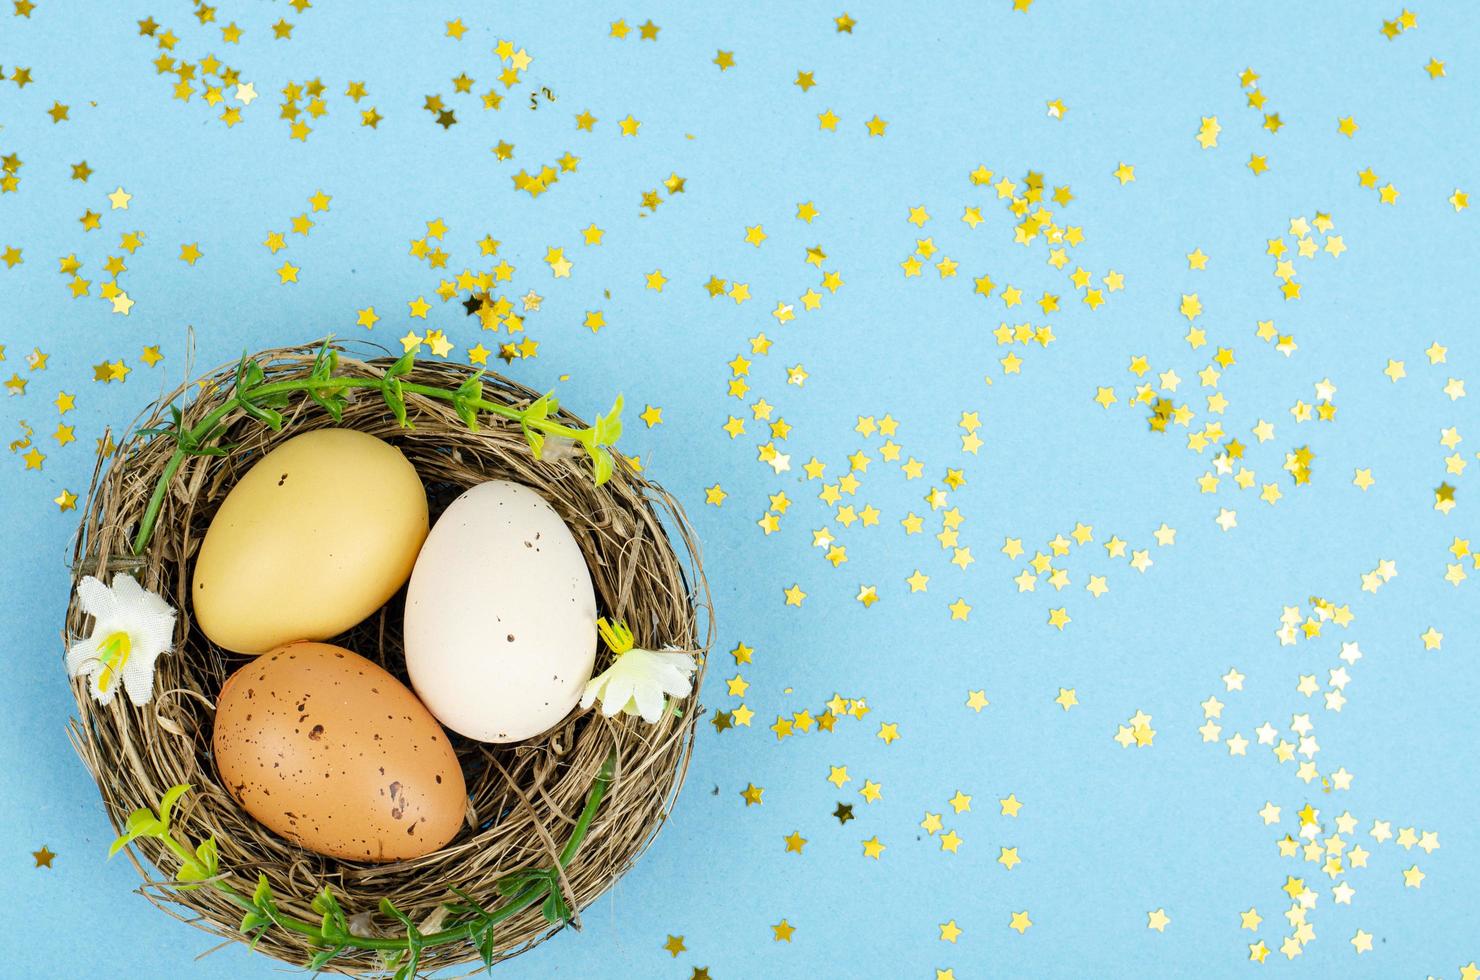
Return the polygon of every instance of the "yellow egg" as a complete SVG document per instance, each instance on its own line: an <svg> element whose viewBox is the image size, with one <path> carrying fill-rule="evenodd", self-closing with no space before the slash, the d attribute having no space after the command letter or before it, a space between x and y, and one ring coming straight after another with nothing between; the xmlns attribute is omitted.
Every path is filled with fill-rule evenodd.
<svg viewBox="0 0 1480 980"><path fill-rule="evenodd" d="M218 697L212 744L217 770L226 789L256 820L280 835L317 853L350 860L381 862L415 858L447 845L462 825L467 803L465 779L445 733L411 691L379 666L343 648L323 643L294 643L249 662L229 677Z"/></svg>
<svg viewBox="0 0 1480 980"><path fill-rule="evenodd" d="M257 655L291 641L329 639L362 621L387 601L408 578L428 529L428 503L419 475L400 451L384 441L353 429L315 429L287 440L256 463L229 492L211 522L195 564L192 593L195 621L211 641L228 650Z"/></svg>

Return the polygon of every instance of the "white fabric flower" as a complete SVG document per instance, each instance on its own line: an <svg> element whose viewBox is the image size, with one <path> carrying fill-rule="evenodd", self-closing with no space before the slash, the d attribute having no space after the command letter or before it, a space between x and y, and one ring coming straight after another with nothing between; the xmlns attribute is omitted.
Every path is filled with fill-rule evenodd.
<svg viewBox="0 0 1480 980"><path fill-rule="evenodd" d="M634 648L632 634L622 622L612 624L603 619L598 619L598 630L617 658L606 670L589 681L583 691L580 706L588 709L599 697L603 715L610 717L621 711L629 715L639 715L649 723L656 723L662 718L666 703L665 696L684 697L692 691L691 677L697 666L692 653L673 650L655 651Z"/></svg>
<svg viewBox="0 0 1480 980"><path fill-rule="evenodd" d="M66 665L69 676L89 675L92 696L101 704L108 705L122 683L134 705L143 705L152 698L155 661L160 655L172 648L176 613L162 597L143 588L130 574L117 573L110 588L95 577L87 576L77 585L77 596L83 612L94 617L93 631L88 637L73 642L67 650Z"/></svg>

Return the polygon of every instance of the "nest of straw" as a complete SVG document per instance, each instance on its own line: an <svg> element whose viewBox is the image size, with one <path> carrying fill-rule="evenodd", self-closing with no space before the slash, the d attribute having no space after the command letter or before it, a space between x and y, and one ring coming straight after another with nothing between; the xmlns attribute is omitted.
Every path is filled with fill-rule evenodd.
<svg viewBox="0 0 1480 980"><path fill-rule="evenodd" d="M396 444L418 470L428 491L433 519L466 488L496 477L517 481L542 493L568 524L587 559L601 614L626 620L644 647L695 650L701 665L692 694L658 724L578 710L536 740L502 746L471 741L449 731L470 791L465 823L450 845L420 858L392 864L354 863L313 854L271 833L243 810L220 783L210 748L216 696L229 674L246 660L213 646L193 623L189 599L193 560L219 503L247 469L284 438L336 423L307 397L290 407L281 433L243 415L233 419L223 441L236 445L225 457L188 456L171 481L146 552L134 557L130 538L175 446L168 438L130 438L96 470L75 548L74 579L127 572L178 609L177 646L158 661L154 699L140 709L121 696L104 708L90 697L85 676L72 681L78 716L70 725L71 740L95 780L115 828L136 808L153 805L172 784L191 783L173 821L192 841L216 836L222 870L250 893L258 871L265 874L283 911L316 921L309 902L327 884L359 927L393 933L398 925L374 912L386 896L418 923L434 925L455 886L490 909L499 904L494 882L512 871L553 866L601 766L614 753L616 774L579 851L560 876L559 886L576 917L635 862L665 821L686 770L698 716L697 695L713 617L695 540L678 502L620 458L612 479L597 488L584 459L557 453L536 461L517 426L489 416L475 433L443 401L407 395L411 429L402 429L373 390L351 399L340 423ZM240 940L241 909L212 887L181 891L168 886L178 865L159 840L139 839L128 854L144 880L139 891L168 914L230 940ZM400 635L402 596L334 641L406 679ZM170 403L184 403L184 425L190 426L228 398L234 363L168 393L141 416L140 428L162 423ZM519 954L557 931L535 905L504 922L496 960ZM316 348L294 347L260 352L269 381L308 375ZM313 955L303 935L275 928L261 937L256 951L297 966ZM451 363L418 363L406 380L455 389L471 369ZM484 398L523 406L539 394L496 374L484 373ZM421 965L428 971L476 960L471 944L427 947ZM326 969L353 975L382 968L374 951L349 949ZM342 350L338 373L377 378L393 360L385 356L356 360ZM68 637L84 634L88 623L73 599L65 623ZM563 411L561 421L578 426L584 422Z"/></svg>

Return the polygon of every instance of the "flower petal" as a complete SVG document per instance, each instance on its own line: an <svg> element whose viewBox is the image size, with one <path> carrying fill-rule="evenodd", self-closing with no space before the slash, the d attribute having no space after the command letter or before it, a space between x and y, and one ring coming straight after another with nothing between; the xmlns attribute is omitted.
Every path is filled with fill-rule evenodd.
<svg viewBox="0 0 1480 980"><path fill-rule="evenodd" d="M679 671L666 671L657 678L657 683L665 693L677 697L685 697L690 693L692 686L689 674Z"/></svg>
<svg viewBox="0 0 1480 980"><path fill-rule="evenodd" d="M650 683L640 683L635 686L633 694L639 712L645 721L651 724L655 724L661 719L665 701L660 688Z"/></svg>
<svg viewBox="0 0 1480 980"><path fill-rule="evenodd" d="M615 715L633 697L634 683L634 678L630 672L618 671L611 678L602 694L602 714L608 717Z"/></svg>
<svg viewBox="0 0 1480 980"><path fill-rule="evenodd" d="M120 602L131 604L138 602L146 591L138 581L130 573L119 572L114 575L112 583L112 589Z"/></svg>
<svg viewBox="0 0 1480 980"><path fill-rule="evenodd" d="M102 581L92 576L86 576L78 585L76 590L80 606L83 612L97 617L104 617L112 613L116 605L114 594Z"/></svg>
<svg viewBox="0 0 1480 980"><path fill-rule="evenodd" d="M173 647L175 616L174 610L161 613L144 609L142 605L131 610L127 626L135 652L142 650L156 655Z"/></svg>
<svg viewBox="0 0 1480 980"><path fill-rule="evenodd" d="M95 661L90 671L90 688L93 698L101 705L105 706L111 703L117 692L119 685L115 682L111 683L105 691L99 686L105 671L105 667L101 661Z"/></svg>
<svg viewBox="0 0 1480 980"><path fill-rule="evenodd" d="M652 655L665 665L670 665L676 668L691 672L696 669L696 662L693 654L680 651L655 651Z"/></svg>
<svg viewBox="0 0 1480 980"><path fill-rule="evenodd" d="M161 651L150 652L134 649L122 668L121 679L132 703L139 707L152 699L154 684L155 662Z"/></svg>
<svg viewBox="0 0 1480 980"><path fill-rule="evenodd" d="M90 637L75 642L68 647L66 655L66 668L69 676L75 677L83 673L95 659L96 653L96 642Z"/></svg>
<svg viewBox="0 0 1480 980"><path fill-rule="evenodd" d="M607 681L608 670L588 681L583 689L579 704L582 709L587 709L593 704Z"/></svg>

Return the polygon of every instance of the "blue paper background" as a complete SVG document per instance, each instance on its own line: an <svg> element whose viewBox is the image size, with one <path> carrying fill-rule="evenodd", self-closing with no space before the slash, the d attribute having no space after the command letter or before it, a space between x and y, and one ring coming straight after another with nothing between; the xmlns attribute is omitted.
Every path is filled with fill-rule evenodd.
<svg viewBox="0 0 1480 980"><path fill-rule="evenodd" d="M774 3L737 7L421 4L224 5L204 28L183 6L43 1L27 20L0 13L0 66L31 65L34 85L0 84L0 152L23 158L20 191L0 197L0 244L23 247L25 264L0 272L0 372L30 379L26 395L0 401L7 443L28 419L48 457L40 474L0 457L4 568L0 844L5 975L269 977L275 965L234 948L194 961L212 942L131 896L133 869L103 860L112 829L63 732L72 704L59 665L73 513L49 502L64 486L81 494L92 468L92 440L186 375L186 326L194 326L198 367L329 332L392 346L407 329L443 328L459 348L496 340L432 294L440 275L406 253L434 217L448 223L449 270L487 268L474 243L490 232L518 270L509 294L545 294L527 326L540 354L506 371L591 416L620 388L630 404L624 448L683 499L700 531L720 622L705 706L729 710L730 647L747 642L752 728L701 732L687 788L668 827L637 868L583 915L584 926L499 969L501 976L860 976L1243 976L1256 938L1280 976L1453 976L1480 954L1475 760L1477 586L1443 581L1450 538L1475 533L1474 477L1445 475L1439 429L1457 425L1475 466L1476 398L1450 400L1440 389L1480 365L1473 325L1474 216L1446 203L1454 188L1480 187L1474 162L1480 29L1465 4L1425 4L1416 29L1388 42L1378 31L1392 4L1106 5L1039 0L1025 16L1003 1L957 5L850 4L854 33L835 32L833 9ZM1219 346L1234 348L1224 428L1249 445L1249 464L1286 495L1274 508L1235 488L1197 492L1213 452L1187 453L1184 432L1149 434L1124 365L1136 354L1184 378L1176 396L1207 418L1196 376ZM1061 219L1087 232L1063 274L1012 242L1008 214L966 175L981 164L1020 182L1030 168L1075 192ZM180 35L177 58L216 53L256 84L260 98L229 131L199 101L175 102L134 22L151 14ZM1207 695L1225 700L1223 736L1311 713L1324 774L1342 765L1357 777L1344 794L1301 783L1256 743L1239 759L1197 735ZM1279 857L1275 845L1305 803L1362 820L1351 840L1373 851L1351 905L1336 905L1317 865ZM1304 297L1282 303L1264 241L1327 211L1350 251L1299 265ZM1018 594L1002 538L1021 537L1029 555L1082 520L1098 543L1069 557L1071 588ZM834 480L865 445L876 458L858 498L882 511L879 528L840 530L799 465L815 453ZM1032 318L1043 289L1063 296L1052 346L1025 351L1022 375L1003 376L991 328ZM788 474L755 461L758 424L733 442L719 426L763 395L793 427ZM978 561L957 571L921 496L950 467L964 467L961 539ZM1315 595L1352 606L1354 626L1290 648L1274 639L1281 611ZM464 69L487 90L505 37L535 58L498 113L449 91ZM778 742L765 726L839 693L868 699L868 717ZM291 141L275 107L283 83L324 79L331 109L306 142ZM1293 690L1299 673L1327 674L1342 639L1363 647L1340 715ZM1317 889L1316 937L1293 962L1280 954L1287 873ZM95 298L102 262L124 230L147 233L121 281L138 305L126 319ZM802 250L820 243L847 284L784 327L767 315L820 278ZM888 412L926 478L907 482L852 425ZM1127 287L1091 313L1064 277L1076 265L1124 273ZM925 235L962 266L956 279L904 279L898 265ZM509 177L572 151L582 163L537 201L512 189ZM751 366L749 399L725 398L729 362L762 329L777 343ZM1338 386L1336 422L1295 424L1288 408L1326 377ZM260 244L323 189L333 205L276 257ZM1440 833L1433 856L1369 840L1373 818ZM58 389L76 393L77 443L59 449L50 438ZM1154 747L1123 751L1110 737L1139 708L1153 715ZM1287 125L1270 135L1238 84L1247 66ZM1025 290L1017 310L971 294L983 271ZM1210 346L1192 352L1177 302L1197 291ZM73 302L53 262L75 251L95 294ZM1112 531L1157 562L1144 576L1103 554ZM825 523L849 544L849 561L836 571L809 545ZM1295 488L1279 463L1301 444L1316 451L1312 486ZM783 489L794 501L778 535L759 533L767 495ZM1254 336L1255 321L1271 318L1300 345L1288 359ZM950 855L917 827L928 809L966 840ZM676 171L687 189L640 217L639 196ZM751 285L742 307L699 288L711 274ZM434 91L454 104L460 124L445 132L419 106ZM616 18L661 25L658 42L607 37ZM124 357L135 370L123 385L95 385L91 365ZM960 412L982 412L982 453L960 452ZM1391 208L1355 178L1368 165L1402 192ZM1433 488L1447 478L1460 504L1447 518L1431 509ZM1382 558L1400 571L1374 595L1359 586ZM1200 116L1222 123L1218 148L1197 147ZM553 245L576 265L558 281L541 259ZM908 510L927 515L926 534L906 538L897 523ZM541 85L559 100L530 113L518 97ZM1082 590L1087 574L1106 574L1112 592L1096 602ZM910 595L902 580L918 566L932 577L926 595ZM109 211L104 195L120 184L134 196L127 212ZM1232 665L1249 676L1243 692L1226 692L1218 678ZM1017 846L1024 862L1009 873L995 862L998 846ZM1106 412L1091 400L1098 385L1114 385L1122 401ZM218 25L233 20L247 29L240 46L222 45ZM1164 521L1179 530L1174 547L1156 548L1150 532ZM663 406L663 425L647 430L635 417L645 404ZM177 260L179 243L198 241L205 256L192 268ZM1212 522L1221 506L1237 509L1239 526L1226 535ZM87 208L103 213L102 232L84 233L76 219ZM1381 372L1389 357L1406 361L1408 377L1394 385ZM637 138L618 138L616 121L630 113L643 123ZM358 108L340 95L351 78L371 92ZM1248 431L1265 417L1279 436L1261 447ZM372 304L383 319L368 336L353 323ZM404 313L417 295L435 304L427 322ZM1025 804L1015 821L994 803L1011 791ZM1267 799L1284 808L1278 828L1256 816ZM1062 634L1044 624L1058 605L1074 617ZM1257 936L1238 927L1251 905L1265 917ZM283 258L302 268L296 286L277 283ZM958 816L944 802L959 788L976 799ZM59 855L50 871L31 868L42 843ZM702 488L719 481L731 497L708 508ZM872 806L856 794L865 776L884 788ZM1400 869L1417 863L1429 877L1405 890ZM51 355L45 372L23 365L33 345ZM876 834L889 848L876 863L859 846ZM781 601L794 581L809 593L801 610ZM966 624L945 610L960 595L974 607ZM167 359L151 370L137 356L157 342ZM803 363L806 387L787 386L782 368ZM840 827L830 812L850 800L859 819ZM279 16L296 23L290 42L270 39ZM386 117L376 132L358 125L371 103ZM824 778L845 764L855 780L839 791ZM607 231L600 248L580 244L591 221ZM852 601L861 583L879 587L873 608ZM597 336L579 325L596 308L609 325ZM488 153L500 138L517 146L512 164ZM1438 653L1418 640L1429 625L1446 634ZM958 221L963 206L982 205L982 228ZM951 918L965 931L954 946L936 937ZM1020 937L1007 922L1025 908L1035 925ZM977 687L992 700L979 715L963 705ZM1437 338L1449 361L1431 366L1422 351ZM671 932L689 947L675 960L660 947ZM741 238L756 223L771 237L757 250ZM748 782L766 788L759 808L740 800ZM1052 700L1062 686L1081 702L1066 714ZM1353 954L1356 929L1373 934L1373 952ZM900 741L877 740L878 722L898 722ZM96 173L86 185L68 178L84 157ZM904 221L921 204L934 216L922 230ZM878 113L888 135L869 139L862 123ZM803 200L822 212L809 226L793 217ZM790 944L771 939L781 918L797 927ZM1172 918L1163 934L1145 927L1157 907ZM1190 272L1184 255L1199 246L1212 261ZM1357 466L1377 478L1366 494L1351 484ZM1271 171L1254 178L1249 153L1268 154ZM661 295L642 286L657 268L670 280ZM571 122L585 108L600 119L593 134ZM801 856L784 852L793 830L810 840ZM455 42L442 25L457 16L471 29ZM54 99L72 107L61 125L45 115ZM798 69L816 72L810 93L791 84ZM736 68L720 73L715 49L734 51ZM1351 113L1361 128L1352 140L1335 129Z"/></svg>

